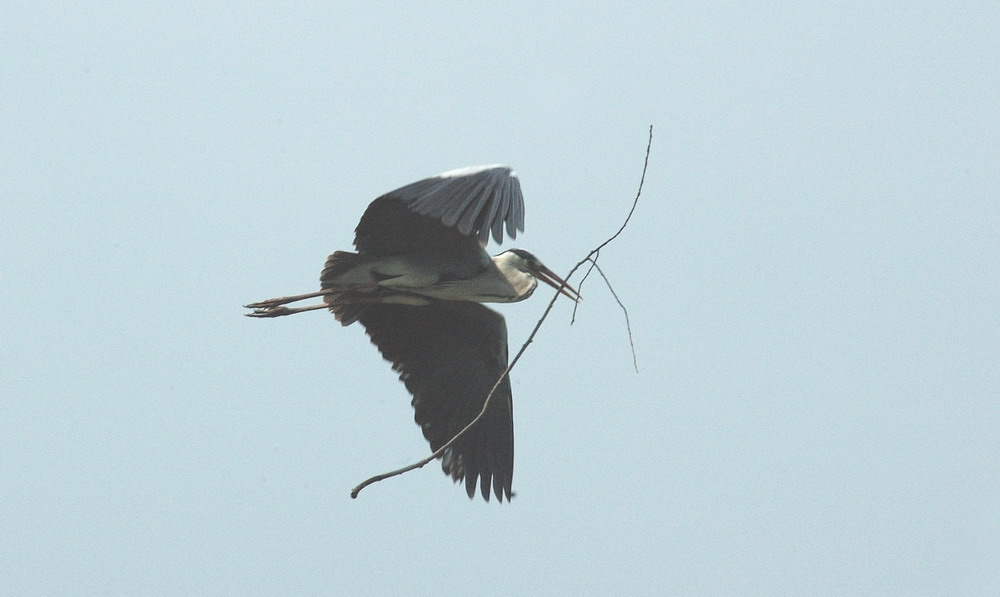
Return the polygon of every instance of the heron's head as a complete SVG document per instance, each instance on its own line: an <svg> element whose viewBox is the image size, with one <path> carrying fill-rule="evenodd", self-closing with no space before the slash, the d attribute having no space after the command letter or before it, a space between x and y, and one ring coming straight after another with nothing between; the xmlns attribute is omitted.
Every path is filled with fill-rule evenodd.
<svg viewBox="0 0 1000 597"><path fill-rule="evenodd" d="M511 249L499 255L494 260L499 267L511 268L521 272L526 273L558 290L562 294L566 296L575 302L580 299L579 294L560 277L548 268L536 257L531 253L522 249Z"/></svg>

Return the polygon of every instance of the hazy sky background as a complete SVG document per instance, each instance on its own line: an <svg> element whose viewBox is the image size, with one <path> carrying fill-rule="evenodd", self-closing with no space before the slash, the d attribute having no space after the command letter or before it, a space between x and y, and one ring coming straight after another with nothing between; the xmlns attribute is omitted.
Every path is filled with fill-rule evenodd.
<svg viewBox="0 0 1000 597"><path fill-rule="evenodd" d="M0 21L0 380L0 592L4 595L989 595L1000 586L1000 43L1000 9L995 2L963 3L589 3L359 3L269 4L175 2L158 9L136 3L8 4ZM433 465L348 497L355 483L427 453L404 389L357 325L344 329L323 312L263 321L242 317L244 302L315 289L326 254L350 247L356 222L374 196L456 166L502 162L515 167L525 191L528 226L517 242L562 274L619 226L636 191L650 123L656 131L644 194L631 226L600 258L630 314L640 373L633 372L622 314L598 279L588 280L575 325L562 300L512 375L517 438L513 504L472 502ZM503 307L515 351L544 308L550 290L527 302Z"/></svg>

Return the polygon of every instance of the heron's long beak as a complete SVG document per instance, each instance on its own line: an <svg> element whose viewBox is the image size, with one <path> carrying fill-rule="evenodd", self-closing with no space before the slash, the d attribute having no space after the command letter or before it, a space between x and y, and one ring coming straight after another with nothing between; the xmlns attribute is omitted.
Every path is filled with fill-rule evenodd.
<svg viewBox="0 0 1000 597"><path fill-rule="evenodd" d="M534 273L535 277L556 289L562 294L577 303L581 298L578 292L567 284L564 280L544 265L539 264L539 266Z"/></svg>

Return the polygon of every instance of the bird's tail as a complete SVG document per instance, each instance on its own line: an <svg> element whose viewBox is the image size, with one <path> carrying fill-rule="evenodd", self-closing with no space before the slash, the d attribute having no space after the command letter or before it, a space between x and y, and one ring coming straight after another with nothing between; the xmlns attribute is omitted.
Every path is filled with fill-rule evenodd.
<svg viewBox="0 0 1000 597"><path fill-rule="evenodd" d="M328 257L320 277L321 289L334 291L324 295L324 301L337 320L344 326L354 323L364 311L366 305L362 302L352 301L358 293L347 288L339 278L347 274L354 268L364 263L365 257L356 253L337 251Z"/></svg>
<svg viewBox="0 0 1000 597"><path fill-rule="evenodd" d="M345 274L358 265L364 263L364 257L360 254L341 251L337 251L328 257L320 278L323 290L334 287L339 284L337 278Z"/></svg>

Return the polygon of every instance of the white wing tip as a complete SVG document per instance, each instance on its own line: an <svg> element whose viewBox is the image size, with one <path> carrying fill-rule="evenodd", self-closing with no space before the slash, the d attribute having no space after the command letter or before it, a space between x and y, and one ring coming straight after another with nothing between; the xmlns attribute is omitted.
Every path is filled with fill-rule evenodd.
<svg viewBox="0 0 1000 597"><path fill-rule="evenodd" d="M482 165L465 167L451 170L439 174L436 178L455 178L474 175L489 171L494 171L493 175L501 175L516 178L516 173L509 166L502 164L492 164L488 165Z"/></svg>

